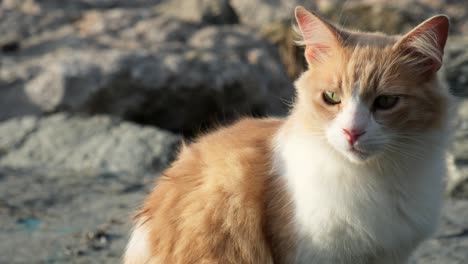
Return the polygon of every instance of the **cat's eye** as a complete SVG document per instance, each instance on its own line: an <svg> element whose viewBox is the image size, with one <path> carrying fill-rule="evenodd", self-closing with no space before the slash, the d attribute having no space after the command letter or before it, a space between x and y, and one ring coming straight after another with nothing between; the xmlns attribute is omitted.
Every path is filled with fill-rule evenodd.
<svg viewBox="0 0 468 264"><path fill-rule="evenodd" d="M377 97L374 102L374 108L378 110L386 110L391 108L395 106L397 103L399 99L399 97L397 96L385 95L381 95Z"/></svg>
<svg viewBox="0 0 468 264"><path fill-rule="evenodd" d="M337 93L329 91L325 91L323 94L323 99L325 102L326 103L330 105L335 105L341 103L341 99L339 95Z"/></svg>

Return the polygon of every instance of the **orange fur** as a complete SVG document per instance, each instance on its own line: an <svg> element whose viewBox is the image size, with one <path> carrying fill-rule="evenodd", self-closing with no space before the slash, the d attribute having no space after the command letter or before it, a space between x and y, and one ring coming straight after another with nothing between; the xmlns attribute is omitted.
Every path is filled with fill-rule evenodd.
<svg viewBox="0 0 468 264"><path fill-rule="evenodd" d="M269 119L263 120L246 119L231 127L222 129L203 138L182 150L178 159L162 176L137 217L141 222L139 227L150 227L150 247L160 263L274 263L265 231L266 192L273 190L274 178L270 173L270 140L281 124L281 121ZM129 259L127 263L132 263Z"/></svg>

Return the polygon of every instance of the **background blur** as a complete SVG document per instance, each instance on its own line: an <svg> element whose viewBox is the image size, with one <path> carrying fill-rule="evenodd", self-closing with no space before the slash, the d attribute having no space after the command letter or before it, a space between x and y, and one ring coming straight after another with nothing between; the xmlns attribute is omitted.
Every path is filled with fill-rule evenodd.
<svg viewBox="0 0 468 264"><path fill-rule="evenodd" d="M285 114L293 96L292 82L305 67L301 49L293 45L292 20L294 7L300 4L348 27L390 33L404 33L433 14L444 13L451 16L452 32L446 48L445 65L441 72L450 88L460 99L456 136L451 151L453 166L447 188L447 204L441 230L436 238L425 243L413 258L418 263L466 263L468 254L468 110L468 46L468 1L419 0L375 1L225 0L0 0L0 263L118 263L128 236L130 217L152 185L154 179L173 157L181 137L191 138L215 125L246 115L260 116Z"/></svg>

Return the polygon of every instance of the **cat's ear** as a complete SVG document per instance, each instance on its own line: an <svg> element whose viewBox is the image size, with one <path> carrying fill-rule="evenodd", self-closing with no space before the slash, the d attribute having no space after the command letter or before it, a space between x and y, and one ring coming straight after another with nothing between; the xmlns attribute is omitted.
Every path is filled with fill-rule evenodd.
<svg viewBox="0 0 468 264"><path fill-rule="evenodd" d="M432 75L438 71L442 65L442 59L449 30L449 18L444 15L437 15L423 22L407 34L399 41L395 44L394 48L402 55L404 56L406 61L418 69L419 72Z"/></svg>
<svg viewBox="0 0 468 264"><path fill-rule="evenodd" d="M305 56L308 63L313 64L323 60L333 52L341 47L341 38L337 29L332 25L323 19L307 10L301 6L295 8L295 15L298 26L303 39L300 43L305 45Z"/></svg>

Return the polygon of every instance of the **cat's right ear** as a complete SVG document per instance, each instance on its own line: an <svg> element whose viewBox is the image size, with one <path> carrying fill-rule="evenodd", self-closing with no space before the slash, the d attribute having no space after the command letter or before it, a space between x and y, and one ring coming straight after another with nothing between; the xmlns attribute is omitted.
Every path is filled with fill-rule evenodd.
<svg viewBox="0 0 468 264"><path fill-rule="evenodd" d="M308 63L313 64L324 60L333 52L340 48L342 41L337 29L332 25L323 19L307 10L301 6L295 8L295 15L303 40L299 42L305 45L305 56Z"/></svg>
<svg viewBox="0 0 468 264"><path fill-rule="evenodd" d="M407 63L418 69L421 73L429 76L437 72L442 65L443 54L449 31L450 24L448 16L442 15L438 15L428 19L419 25L406 35L399 41L395 44L394 49L402 56L406 57Z"/></svg>

